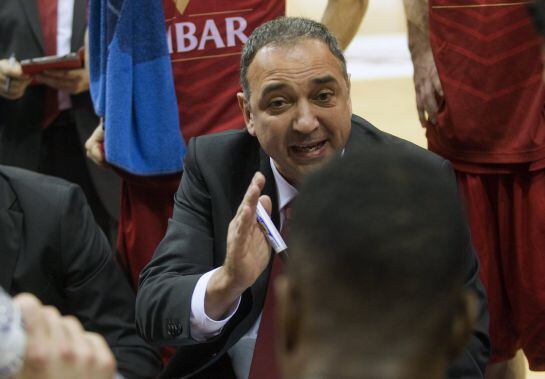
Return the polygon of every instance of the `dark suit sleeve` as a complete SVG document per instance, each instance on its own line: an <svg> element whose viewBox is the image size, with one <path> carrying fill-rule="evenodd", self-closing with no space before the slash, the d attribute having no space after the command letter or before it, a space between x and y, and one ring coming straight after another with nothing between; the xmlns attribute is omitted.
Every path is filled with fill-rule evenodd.
<svg viewBox="0 0 545 379"><path fill-rule="evenodd" d="M185 169L180 186L175 196L173 216L169 221L166 234L157 249L152 260L141 273L136 305L138 331L148 340L158 344L178 346L195 344L190 335L190 311L192 294L198 280L202 274L214 268L213 252L214 248L214 240L212 227L210 194L200 172L196 158L196 139L191 139L186 157Z"/></svg>
<svg viewBox="0 0 545 379"><path fill-rule="evenodd" d="M118 371L126 378L154 378L161 368L161 362L157 351L148 345L136 332L134 321L134 295L128 283L112 258L111 250L105 237L95 223L91 212L79 187L70 184L58 207L62 209L60 220L60 255L63 277L63 290L65 297L65 312L77 317L82 323L85 329L96 332L104 336L117 360Z"/></svg>
<svg viewBox="0 0 545 379"><path fill-rule="evenodd" d="M467 233L466 268L467 275L466 276L465 287L474 292L478 299L478 311L476 323L474 327L473 333L468 344L463 352L450 366L448 370L448 378L467 379L471 379L484 378L485 367L487 363L490 354L489 327L489 318L486 292L479 276L479 263L472 243L468 224ZM453 186L456 186L455 176L450 163L444 160L443 166L448 176L452 178Z"/></svg>

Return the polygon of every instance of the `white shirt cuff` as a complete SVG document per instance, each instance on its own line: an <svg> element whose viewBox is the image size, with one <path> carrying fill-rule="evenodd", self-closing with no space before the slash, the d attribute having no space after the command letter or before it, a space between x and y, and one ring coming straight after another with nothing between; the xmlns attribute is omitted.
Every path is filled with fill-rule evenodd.
<svg viewBox="0 0 545 379"><path fill-rule="evenodd" d="M208 284L209 281L212 276L219 268L217 268L204 274L198 281L192 295L191 304L190 326L192 338L197 341L204 341L219 334L223 328L235 313L238 309L241 300L239 296L237 301L228 312L226 317L221 320L213 320L205 313L205 297Z"/></svg>

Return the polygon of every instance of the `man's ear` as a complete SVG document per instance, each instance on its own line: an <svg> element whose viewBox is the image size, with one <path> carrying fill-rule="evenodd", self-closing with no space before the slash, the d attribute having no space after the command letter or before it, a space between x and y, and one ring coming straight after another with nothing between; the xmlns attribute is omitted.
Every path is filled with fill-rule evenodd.
<svg viewBox="0 0 545 379"><path fill-rule="evenodd" d="M238 92L240 93L237 93L237 98L239 106L243 115L247 131L249 132L249 134L255 137L256 136L255 131L253 119L253 116L251 112L250 107L249 100L247 100L242 92Z"/></svg>
<svg viewBox="0 0 545 379"><path fill-rule="evenodd" d="M461 353L467 344L472 334L476 321L477 317L478 301L476 295L470 291L465 291L459 295L458 302L453 320L451 332L451 343L448 352L448 359L453 359Z"/></svg>
<svg viewBox="0 0 545 379"><path fill-rule="evenodd" d="M352 114L352 109L351 92L351 75L352 74L348 73L347 81L348 99L349 104L348 105L350 110L350 114Z"/></svg>

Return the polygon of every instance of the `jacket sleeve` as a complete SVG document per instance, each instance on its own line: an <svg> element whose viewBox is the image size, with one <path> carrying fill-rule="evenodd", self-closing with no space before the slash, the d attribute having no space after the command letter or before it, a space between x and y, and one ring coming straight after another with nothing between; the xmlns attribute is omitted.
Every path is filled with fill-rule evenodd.
<svg viewBox="0 0 545 379"><path fill-rule="evenodd" d="M62 211L60 217L60 259L62 267L62 283L65 300L65 311L77 317L86 329L100 334L105 338L117 360L117 369L126 378L151 378L156 376L161 368L161 361L157 351L146 343L136 332L134 317L134 304L135 296L128 283L112 257L111 249L105 237L94 221L92 214L79 187L71 185L67 188L66 195L61 197L59 207Z"/></svg>
<svg viewBox="0 0 545 379"><path fill-rule="evenodd" d="M198 280L203 274L214 268L213 256L214 238L212 227L210 194L200 172L196 158L196 148L195 139L191 139L186 157L185 169L180 186L175 196L173 215L169 222L165 236L159 245L151 261L142 271L136 305L138 331L147 339L156 344L178 346L197 344L191 337L190 328L190 307L192 294Z"/></svg>
<svg viewBox="0 0 545 379"><path fill-rule="evenodd" d="M489 358L490 353L489 326L489 317L486 292L479 276L479 262L475 250L471 241L471 237L468 224L467 229L467 250L465 251L466 257L466 276L465 287L475 293L478 300L477 318L472 335L468 344L462 353L450 366L447 374L448 378L471 379L484 378L485 368ZM448 176L452 178L453 185L456 186L455 174L449 161L443 161L443 167Z"/></svg>

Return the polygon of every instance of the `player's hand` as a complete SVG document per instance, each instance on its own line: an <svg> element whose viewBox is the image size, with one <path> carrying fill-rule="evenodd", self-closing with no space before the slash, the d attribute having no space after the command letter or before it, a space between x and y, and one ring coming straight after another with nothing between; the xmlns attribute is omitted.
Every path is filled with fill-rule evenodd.
<svg viewBox="0 0 545 379"><path fill-rule="evenodd" d="M413 54L414 76L414 81L416 96L417 109L420 122L423 127L427 126L428 121L435 125L437 120L438 104L437 97L443 97L443 92L434 60L431 49L428 49L422 51L417 54Z"/></svg>
<svg viewBox="0 0 545 379"><path fill-rule="evenodd" d="M86 332L79 321L71 316L63 317L56 308L49 306L43 306L37 298L29 294L22 294L15 297L14 301L21 310L27 333L27 344L24 365L16 379L50 379L65 378L70 379L83 378L112 379L115 374L115 360L108 346L102 337L94 333Z"/></svg>
<svg viewBox="0 0 545 379"><path fill-rule="evenodd" d="M102 167L108 168L109 166L105 159L103 147L104 143L104 137L103 120L101 120L100 123L87 140L85 144L86 154L88 158L98 165Z"/></svg>
<svg viewBox="0 0 545 379"><path fill-rule="evenodd" d="M87 68L80 68L76 69L63 69L47 70L35 76L37 82L43 84L47 85L57 90L67 92L71 94L77 94L89 90L89 74Z"/></svg>
<svg viewBox="0 0 545 379"><path fill-rule="evenodd" d="M236 299L248 288L252 285L266 268L270 259L270 245L256 220L256 212L257 202L260 201L269 214L272 206L269 196L259 196L265 184L265 178L259 171L254 176L240 205L235 216L229 224L227 239L227 249L225 261L222 267L214 273L208 285L205 301L205 310L208 316L214 319L220 319L229 310Z"/></svg>
<svg viewBox="0 0 545 379"><path fill-rule="evenodd" d="M23 74L20 63L9 59L2 59L0 62L0 96L12 100L18 99L22 97L31 81L31 78L27 75Z"/></svg>

